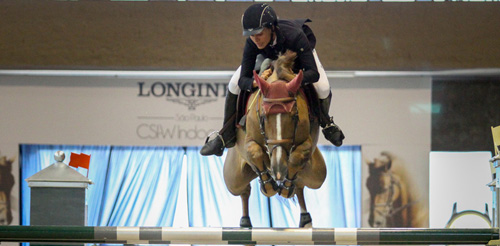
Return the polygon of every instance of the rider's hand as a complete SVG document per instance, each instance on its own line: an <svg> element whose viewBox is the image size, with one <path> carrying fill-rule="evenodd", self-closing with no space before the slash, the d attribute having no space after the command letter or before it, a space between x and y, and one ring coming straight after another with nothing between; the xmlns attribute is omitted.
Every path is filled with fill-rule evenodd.
<svg viewBox="0 0 500 246"><path fill-rule="evenodd" d="M253 89L254 88L258 87L258 85L256 81L254 80L252 84Z"/></svg>
<svg viewBox="0 0 500 246"><path fill-rule="evenodd" d="M273 69L268 69L264 71L261 76L264 80L266 80L271 76L273 71L271 70Z"/></svg>

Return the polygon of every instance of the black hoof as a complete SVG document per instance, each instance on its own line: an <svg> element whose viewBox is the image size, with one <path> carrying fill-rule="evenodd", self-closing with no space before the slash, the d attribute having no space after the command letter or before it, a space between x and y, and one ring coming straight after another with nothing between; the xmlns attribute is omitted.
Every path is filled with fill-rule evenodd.
<svg viewBox="0 0 500 246"><path fill-rule="evenodd" d="M251 220L250 220L249 216L242 216L240 220L240 227L243 228L252 228Z"/></svg>
<svg viewBox="0 0 500 246"><path fill-rule="evenodd" d="M300 228L304 228L306 224L312 223L312 219L309 213L308 212L306 213L301 213L300 217L300 221L299 226Z"/></svg>

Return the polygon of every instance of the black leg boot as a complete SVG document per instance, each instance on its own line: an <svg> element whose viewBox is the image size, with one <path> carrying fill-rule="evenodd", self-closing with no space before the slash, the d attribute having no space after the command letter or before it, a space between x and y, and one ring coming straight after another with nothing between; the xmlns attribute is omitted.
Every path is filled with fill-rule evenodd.
<svg viewBox="0 0 500 246"><path fill-rule="evenodd" d="M329 117L329 111L331 100L332 95L330 91L329 97L323 99L319 99L321 112L320 115L320 124L323 129L322 131L326 139L328 140L337 147L341 146L345 137L342 131L333 121L333 117Z"/></svg>
<svg viewBox="0 0 500 246"><path fill-rule="evenodd" d="M220 156L223 154L224 148L228 147L232 147L235 145L236 137L236 124L235 124L237 101L238 95L235 95L228 91L225 102L224 113L224 118L223 127L214 139L208 141L208 137L205 144L200 151L200 154L205 156L212 155Z"/></svg>

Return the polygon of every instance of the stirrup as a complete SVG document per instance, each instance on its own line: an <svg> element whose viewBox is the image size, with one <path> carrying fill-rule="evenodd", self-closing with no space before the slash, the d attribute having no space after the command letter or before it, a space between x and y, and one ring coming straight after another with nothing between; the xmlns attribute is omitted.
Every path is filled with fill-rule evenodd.
<svg viewBox="0 0 500 246"><path fill-rule="evenodd" d="M224 149L226 146L226 144L221 134L219 134L219 131L214 131L212 132L208 135L206 139L205 144L209 142L210 137L214 134L217 134L217 138L218 136L221 140L223 144Z"/></svg>

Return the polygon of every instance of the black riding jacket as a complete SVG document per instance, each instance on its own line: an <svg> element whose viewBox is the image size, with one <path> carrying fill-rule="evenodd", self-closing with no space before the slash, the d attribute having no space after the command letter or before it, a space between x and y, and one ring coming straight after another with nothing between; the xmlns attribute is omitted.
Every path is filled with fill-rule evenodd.
<svg viewBox="0 0 500 246"><path fill-rule="evenodd" d="M312 51L316 42L315 36L310 28L304 24L311 21L308 19L302 19L298 20L279 20L275 32L277 40L276 45L273 46L274 38L264 49L260 50L248 36L245 44L241 66L241 71L238 83L241 90L251 91L253 82L253 71L256 61L257 54L263 54L265 58L270 58L274 60L288 49L297 53L293 71L297 73L299 70L303 70L304 75L302 85L313 83L319 81L319 75Z"/></svg>

